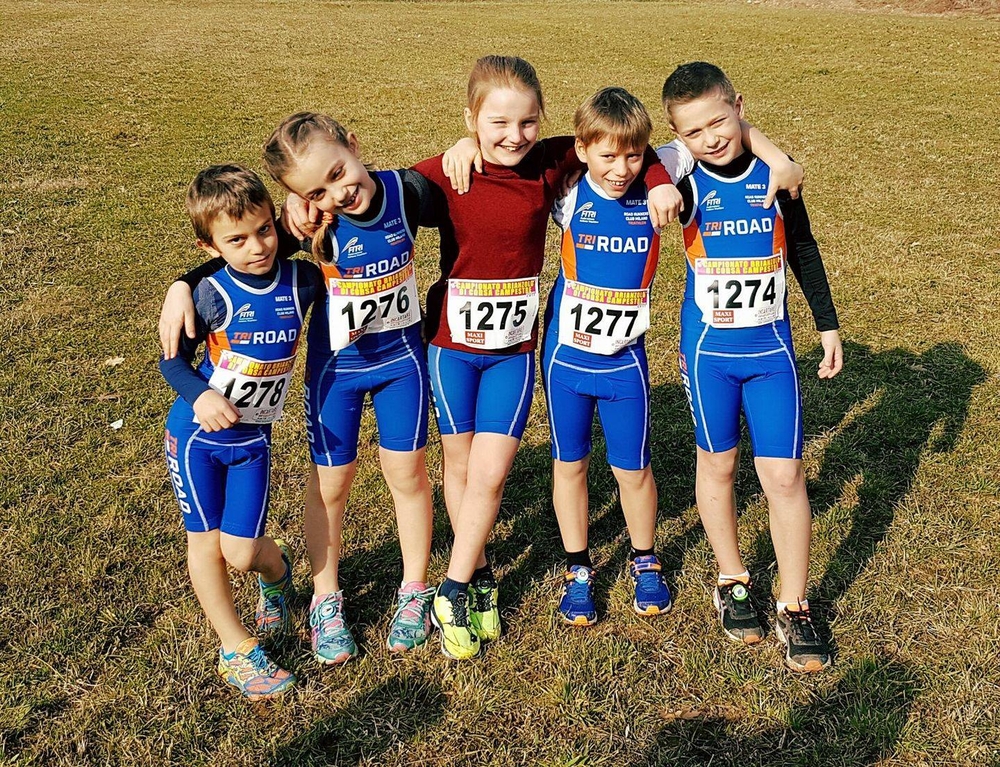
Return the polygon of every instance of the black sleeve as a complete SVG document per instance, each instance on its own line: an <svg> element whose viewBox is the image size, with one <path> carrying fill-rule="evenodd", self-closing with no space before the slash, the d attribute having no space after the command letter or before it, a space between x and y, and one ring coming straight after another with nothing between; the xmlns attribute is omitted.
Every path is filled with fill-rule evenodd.
<svg viewBox="0 0 1000 767"><path fill-rule="evenodd" d="M400 173L403 185L403 193L404 211L408 221L412 223L416 222L418 226L436 228L438 224L437 212L430 186L426 178L416 171L411 169L401 169Z"/></svg>
<svg viewBox="0 0 1000 767"><path fill-rule="evenodd" d="M214 274L218 271L225 267L226 263L224 259L219 256L201 264L178 278L176 280L186 283L193 291L202 280Z"/></svg>
<svg viewBox="0 0 1000 767"><path fill-rule="evenodd" d="M688 225L694 216L695 208L694 194L689 174L677 182L676 186L682 197L682 202L683 206L679 221L683 227Z"/></svg>
<svg viewBox="0 0 1000 767"><path fill-rule="evenodd" d="M304 249L301 242L282 227L280 222L276 220L275 225L279 240L277 256L280 259L287 259L292 257L300 251Z"/></svg>
<svg viewBox="0 0 1000 767"><path fill-rule="evenodd" d="M801 196L796 200L791 199L787 192L781 191L776 195L784 221L788 251L788 263L801 288L813 315L816 329L821 332L840 328L828 280L817 243L812 233L804 202Z"/></svg>

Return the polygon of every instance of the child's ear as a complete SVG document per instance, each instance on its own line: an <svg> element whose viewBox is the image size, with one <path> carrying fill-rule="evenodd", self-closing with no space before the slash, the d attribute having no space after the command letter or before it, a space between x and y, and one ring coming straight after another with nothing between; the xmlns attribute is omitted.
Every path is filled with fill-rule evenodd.
<svg viewBox="0 0 1000 767"><path fill-rule="evenodd" d="M587 164L586 147L582 141L578 138L577 138L574 145L576 154L579 161L585 165Z"/></svg>
<svg viewBox="0 0 1000 767"><path fill-rule="evenodd" d="M734 103L734 108L736 112L738 118L742 120L744 115L744 104L742 94L737 94Z"/></svg>
<svg viewBox="0 0 1000 767"><path fill-rule="evenodd" d="M203 250L213 257L221 257L221 253L215 248L211 242L206 242L200 239L196 239L196 247Z"/></svg>
<svg viewBox="0 0 1000 767"><path fill-rule="evenodd" d="M472 112L470 108L466 107L464 110L464 118L467 129L470 133L476 134L477 133L475 124L475 120Z"/></svg>
<svg viewBox="0 0 1000 767"><path fill-rule="evenodd" d="M351 153L358 157L359 157L359 143L356 134L353 132L347 132L347 147Z"/></svg>

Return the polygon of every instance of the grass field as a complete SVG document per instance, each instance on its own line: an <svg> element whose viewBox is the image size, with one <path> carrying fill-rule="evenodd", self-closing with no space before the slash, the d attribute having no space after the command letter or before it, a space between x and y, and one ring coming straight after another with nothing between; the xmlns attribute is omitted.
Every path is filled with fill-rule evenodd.
<svg viewBox="0 0 1000 767"><path fill-rule="evenodd" d="M379 765L1000 765L1000 501L1000 369L996 80L1000 65L1000 29L994 16L929 16L742 3L567 3L19 2L0 0L0 305L6 318L0 349L0 472L0 762L13 765L298 764ZM547 434L539 391L491 548L500 575L505 634L478 662L455 665L432 648L397 659L383 649L400 560L387 492L378 472L369 412L348 520L342 578L362 656L342 669L323 670L311 659L303 623L310 585L300 518L307 464L300 387L277 434L271 526L295 551L299 633L277 653L302 679L301 689L277 705L244 704L212 673L216 643L187 582L183 531L161 459L162 424L172 397L156 368L155 322L162 293L173 276L200 260L181 204L186 186L198 168L234 160L258 167L259 144L281 117L302 107L329 111L358 133L365 159L383 167L402 167L440 151L460 135L465 79L475 57L490 52L520 53L538 66L548 101L548 136L568 132L575 105L601 85L624 84L655 111L657 142L670 138L657 103L662 80L677 63L706 58L723 66L746 96L749 118L807 168L806 198L833 286L846 342L846 371L831 383L816 380L817 338L797 287L790 300L804 386L807 470L816 523L810 597L836 648L832 671L806 679L784 671L774 642L748 652L722 637L709 604L712 559L693 505L693 440L675 361L683 270L677 229L666 233L648 346L654 385L654 468L661 494L658 540L677 599L672 614L655 622L632 616L623 564L628 545L612 477L594 461L592 519L602 621L589 632L565 630L554 618L560 547L550 503ZM775 575L764 506L748 460L740 477L741 536L757 581L769 588ZM432 578L444 576L450 535L440 495L439 449L433 439L429 461L437 492ZM436 232L419 237L418 263L424 287L434 278ZM239 606L252 612L253 582L237 579Z"/></svg>

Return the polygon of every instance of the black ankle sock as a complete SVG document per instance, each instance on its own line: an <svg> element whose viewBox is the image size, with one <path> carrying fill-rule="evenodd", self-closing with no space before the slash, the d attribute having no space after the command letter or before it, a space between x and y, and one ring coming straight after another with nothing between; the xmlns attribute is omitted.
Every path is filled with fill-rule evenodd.
<svg viewBox="0 0 1000 767"><path fill-rule="evenodd" d="M581 551L577 552L565 551L567 570L574 565L585 566L592 569L593 567L588 547Z"/></svg>
<svg viewBox="0 0 1000 767"><path fill-rule="evenodd" d="M643 556L650 556L655 554L654 548L644 549L638 549L633 546L630 553L630 560L634 560L638 557Z"/></svg>
<svg viewBox="0 0 1000 767"><path fill-rule="evenodd" d="M455 596L459 593L468 591L469 583L458 582L446 577L440 587L440 593L447 597L450 601L454 601Z"/></svg>
<svg viewBox="0 0 1000 767"><path fill-rule="evenodd" d="M495 580L491 565L488 561L485 566L475 569L472 576L471 581L475 582L482 579L486 579Z"/></svg>

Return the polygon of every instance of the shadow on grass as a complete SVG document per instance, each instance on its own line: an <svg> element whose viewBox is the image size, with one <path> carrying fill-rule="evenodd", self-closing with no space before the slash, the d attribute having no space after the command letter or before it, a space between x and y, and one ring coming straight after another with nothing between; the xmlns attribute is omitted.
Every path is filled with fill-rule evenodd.
<svg viewBox="0 0 1000 767"><path fill-rule="evenodd" d="M551 500L552 486L552 458L549 443L533 446L521 446L506 487L497 524L509 523L511 530L504 536L495 536L487 549L495 568L508 568L500 584L503 609L516 609L533 585L564 565L564 552ZM652 423L651 446L653 470L659 493L658 521L674 517L690 506L693 496L693 451L690 447L690 415L683 389L675 384L655 387L652 392L651 419ZM589 469L590 513L589 545L596 564L613 578L624 568L630 542L618 495L618 487L606 458L606 448L596 415L591 465ZM681 565L671 540L659 548L672 553L663 555L666 571L673 571ZM605 609L608 577L598 574L596 596L599 611Z"/></svg>
<svg viewBox="0 0 1000 767"><path fill-rule="evenodd" d="M899 504L911 490L923 453L952 451L963 426L973 388L984 380L985 372L954 343L942 343L920 354L898 349L877 353L857 344L845 345L845 370L833 381L819 381L814 374L822 352L815 348L800 360L807 431L831 435L823 451L818 477L807 482L812 506L821 515L842 504L850 508L849 531L831 555L814 594L822 609L838 600L867 566L892 523ZM769 535L761 534L748 560L754 563L755 575L763 562L772 563L774 554ZM769 570L758 579L762 594L770 593Z"/></svg>
<svg viewBox="0 0 1000 767"><path fill-rule="evenodd" d="M835 687L823 693L812 703L793 706L788 712L784 724L768 727L750 736L736 735L736 716L711 715L706 718L678 719L664 726L641 757L630 763L632 767L703 765L736 765L743 767L794 765L843 765L853 767L872 765L892 756L908 718L913 703L920 691L919 679L908 665L880 656L863 660L848 670Z"/></svg>
<svg viewBox="0 0 1000 767"><path fill-rule="evenodd" d="M344 708L316 723L308 730L276 750L266 761L266 765L352 765L364 760L380 763L379 757L390 753L412 738L438 725L448 701L438 685L418 675L390 680L350 701Z"/></svg>

